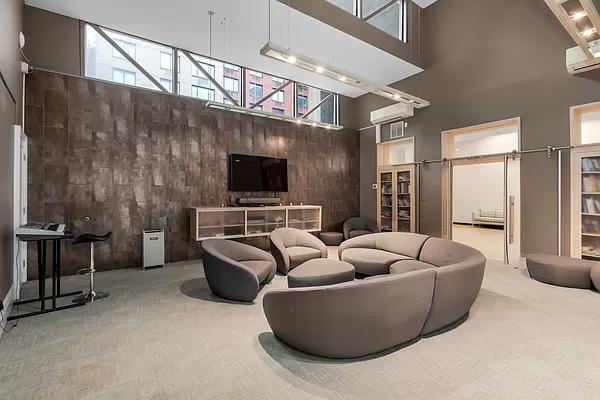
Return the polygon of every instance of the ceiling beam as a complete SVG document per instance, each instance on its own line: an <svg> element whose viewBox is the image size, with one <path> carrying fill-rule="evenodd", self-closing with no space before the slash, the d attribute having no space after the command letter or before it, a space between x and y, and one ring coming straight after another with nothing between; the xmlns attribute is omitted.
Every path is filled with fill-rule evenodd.
<svg viewBox="0 0 600 400"><path fill-rule="evenodd" d="M588 17L592 23L597 32L600 33L600 16L597 9L592 0L579 0L582 6Z"/></svg>
<svg viewBox="0 0 600 400"><path fill-rule="evenodd" d="M547 5L555 15L566 31L570 34L573 39L577 44L583 51L585 55L588 60L593 60L594 56L591 52L588 45L587 41L583 38L573 22L565 10L561 5L557 4L557 0L544 0Z"/></svg>

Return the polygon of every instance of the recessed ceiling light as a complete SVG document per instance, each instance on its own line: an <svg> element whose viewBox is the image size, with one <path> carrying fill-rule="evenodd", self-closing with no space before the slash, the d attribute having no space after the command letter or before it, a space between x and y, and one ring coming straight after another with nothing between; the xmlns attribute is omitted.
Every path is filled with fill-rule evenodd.
<svg viewBox="0 0 600 400"><path fill-rule="evenodd" d="M402 97L398 94L395 94L394 97L394 99L398 100L399 99Z"/></svg>
<svg viewBox="0 0 600 400"><path fill-rule="evenodd" d="M313 122L312 125L314 127L318 126L317 125L316 122Z"/></svg>
<svg viewBox="0 0 600 400"><path fill-rule="evenodd" d="M595 34L595 30L594 28L590 28L581 32L582 36L587 37L591 36L594 32Z"/></svg>
<svg viewBox="0 0 600 400"><path fill-rule="evenodd" d="M580 20L582 18L588 15L587 14L585 11L578 11L571 15L570 14L570 19L574 21Z"/></svg>
<svg viewBox="0 0 600 400"><path fill-rule="evenodd" d="M291 63L292 64L296 63L297 59L293 56L288 56L287 58L287 62Z"/></svg>
<svg viewBox="0 0 600 400"><path fill-rule="evenodd" d="M322 73L324 70L324 68L320 66L317 66L316 68L316 72L318 73Z"/></svg>
<svg viewBox="0 0 600 400"><path fill-rule="evenodd" d="M326 129L329 129L327 130L331 129L331 126L330 125L326 125Z"/></svg>
<svg viewBox="0 0 600 400"><path fill-rule="evenodd" d="M347 76L342 75L338 77L339 80L343 82L345 82L347 78L345 77Z"/></svg>
<svg viewBox="0 0 600 400"><path fill-rule="evenodd" d="M296 122L298 124L302 123L301 122L301 119L297 119Z"/></svg>

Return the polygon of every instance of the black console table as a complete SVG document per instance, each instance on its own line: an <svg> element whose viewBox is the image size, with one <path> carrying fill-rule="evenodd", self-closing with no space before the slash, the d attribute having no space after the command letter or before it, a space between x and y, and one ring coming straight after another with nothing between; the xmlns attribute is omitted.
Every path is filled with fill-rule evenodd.
<svg viewBox="0 0 600 400"><path fill-rule="evenodd" d="M38 280L38 298L16 301L12 305L17 305L40 302L40 310L19 315L9 316L6 320L13 320L52 312L82 306L86 303L76 303L60 306L56 306L56 298L65 297L82 294L81 290L72 292L62 293L60 285L61 273L60 258L60 248L61 240L70 240L74 238L69 232L62 235L17 235L20 241L27 242L36 242L37 246ZM45 285L46 277L46 258L47 242L52 242L52 294L46 297L46 289ZM46 308L46 300L52 300L51 307Z"/></svg>

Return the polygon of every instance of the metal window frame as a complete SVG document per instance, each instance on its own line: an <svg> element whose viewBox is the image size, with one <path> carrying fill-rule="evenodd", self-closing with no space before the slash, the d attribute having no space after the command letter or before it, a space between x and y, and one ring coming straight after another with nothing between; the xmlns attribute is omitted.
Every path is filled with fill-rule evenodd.
<svg viewBox="0 0 600 400"><path fill-rule="evenodd" d="M97 25L89 23L90 26L103 38L114 48L116 49L132 64L158 88L164 92L169 93L169 91L164 88L160 82L155 78L133 58L111 38L102 28Z"/></svg>
<svg viewBox="0 0 600 400"><path fill-rule="evenodd" d="M201 64L201 63L194 58L191 53L186 50L181 50L182 53L189 59L192 64L197 67L213 85L228 99L235 105L238 106L240 105L237 100L234 99L229 93L229 92L224 89L206 70Z"/></svg>
<svg viewBox="0 0 600 400"><path fill-rule="evenodd" d="M328 95L326 96L322 99L314 106L305 113L301 118L302 119L307 119L307 117L315 111L325 103L325 101L326 101L334 95L334 93L332 92L328 92Z"/></svg>
<svg viewBox="0 0 600 400"><path fill-rule="evenodd" d="M284 92L285 87L289 86L294 81L289 80L284 84L276 88L271 92L249 107L250 109L254 109L256 106L260 105L270 98L274 96L276 93L280 92ZM264 85L259 85L262 86L264 89ZM284 102L285 104L285 100L284 98Z"/></svg>
<svg viewBox="0 0 600 400"><path fill-rule="evenodd" d="M83 38L81 42L81 74L87 77L85 69L86 63L86 30L84 26L88 25L118 51L137 69L157 87L160 91L177 95L181 95L179 74L180 70L179 60L182 52L197 68L196 59L187 55L196 54L187 50L132 34L109 28L105 28L116 33L147 42L166 47L172 50L173 61L171 91L167 90L164 86L122 48L114 43L113 39L104 32L104 28L99 25L84 20L80 20L80 34ZM226 61L198 54L198 55L215 61L234 66L239 68L240 74L239 84L241 85L239 92L241 97L239 102L232 98L226 90L208 74L204 68L198 68L211 82L221 92L236 106L251 109L247 103L247 83L246 71L253 71L266 75L286 80L287 82L253 105L255 106L261 104L277 92L292 84L292 115L287 117L297 118L298 114L297 103L298 85L302 85L326 92L334 96L334 120L333 125L339 126L339 94L331 91L283 77L274 75L266 72L236 64ZM362 0L355 0L355 10L360 12L362 5ZM99 78L93 79L105 80Z"/></svg>

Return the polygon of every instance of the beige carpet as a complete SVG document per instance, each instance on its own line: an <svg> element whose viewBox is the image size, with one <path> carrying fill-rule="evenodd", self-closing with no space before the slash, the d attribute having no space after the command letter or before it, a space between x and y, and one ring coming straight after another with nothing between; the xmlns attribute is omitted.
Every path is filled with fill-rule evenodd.
<svg viewBox="0 0 600 400"><path fill-rule="evenodd" d="M552 287L531 280L520 271L494 263L488 264L484 286L468 320L454 330L369 358L347 361L326 360L304 355L285 347L274 338L263 315L260 296L253 305L234 304L213 297L207 287L199 264L189 263L148 271L129 269L98 274L98 285L112 293L110 297L90 306L21 320L18 326L0 339L0 399L162 399L424 399L478 399L556 399L583 400L600 399L600 294L590 291ZM66 288L84 287L83 277L66 278ZM265 290L285 286L285 277L278 276Z"/></svg>

